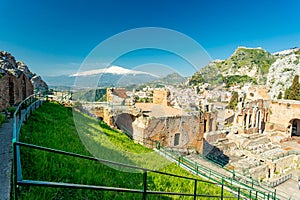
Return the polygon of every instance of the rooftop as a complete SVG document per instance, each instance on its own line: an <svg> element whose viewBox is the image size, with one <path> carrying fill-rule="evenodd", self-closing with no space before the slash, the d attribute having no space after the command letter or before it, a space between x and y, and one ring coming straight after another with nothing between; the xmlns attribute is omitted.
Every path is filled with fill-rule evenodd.
<svg viewBox="0 0 300 200"><path fill-rule="evenodd" d="M168 117L173 116L184 115L186 114L183 110L174 108L169 106L165 106L157 104L151 103L137 103L134 105L138 108L142 109L144 113L146 113L151 117Z"/></svg>

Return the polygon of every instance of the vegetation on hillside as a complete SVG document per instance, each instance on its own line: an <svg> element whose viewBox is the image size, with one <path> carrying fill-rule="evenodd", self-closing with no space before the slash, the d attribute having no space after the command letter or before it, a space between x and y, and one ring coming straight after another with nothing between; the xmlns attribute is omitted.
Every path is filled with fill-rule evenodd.
<svg viewBox="0 0 300 200"><path fill-rule="evenodd" d="M282 99L282 92L280 91L277 97L277 99Z"/></svg>
<svg viewBox="0 0 300 200"><path fill-rule="evenodd" d="M99 102L106 101L106 88L100 88L98 89L86 90L78 91L73 94L73 98L77 100L92 102L99 101Z"/></svg>
<svg viewBox="0 0 300 200"><path fill-rule="evenodd" d="M235 91L234 91L229 102L228 108L229 107L231 109L235 109L237 105L238 101L238 93Z"/></svg>
<svg viewBox="0 0 300 200"><path fill-rule="evenodd" d="M138 85L132 85L125 88L129 90L135 89L140 90L141 90L146 87L149 86L147 87L157 88L161 88L165 86L166 85L174 85L182 83L187 79L183 77L182 76L175 72L170 74L169 74L166 76L150 82Z"/></svg>
<svg viewBox="0 0 300 200"><path fill-rule="evenodd" d="M286 99L295 100L300 100L300 88L299 79L299 75L295 75L295 77L294 78L291 86L285 90L284 98Z"/></svg>
<svg viewBox="0 0 300 200"><path fill-rule="evenodd" d="M223 80L226 85L227 88L233 85L249 83L257 84L257 82L255 78L250 77L247 75L234 75L225 77L224 78Z"/></svg>
<svg viewBox="0 0 300 200"><path fill-rule="evenodd" d="M33 112L26 124L22 126L20 138L20 141L90 156L91 152L97 157L134 165L143 166L155 169L157 166L164 167L159 170L180 175L195 177L176 165L171 163L151 150L141 145L136 144L121 132L112 129L105 124L78 112L72 112L71 108L66 108L56 103L45 103L42 107ZM142 189L143 174L139 171L126 171L125 168L118 168L106 165L99 162L90 161L23 147L21 149L22 160L23 178L31 180L51 181L83 184L100 185L129 188ZM32 187L21 187L20 199L141 199L143 195L130 193L67 189L30 186ZM173 177L166 176L153 173L148 173L147 186L149 190L169 191L186 192L193 193L193 188L194 182ZM210 184L199 182L197 186L197 192L202 194L219 195L221 189ZM149 195L146 199L191 199L178 196L163 196Z"/></svg>
<svg viewBox="0 0 300 200"><path fill-rule="evenodd" d="M268 52L262 49L256 48L257 49L245 48L239 47L228 59L221 61L215 61L203 68L198 72L193 75L190 80L190 85L197 85L206 82L215 85L222 83L224 79L230 79L233 75L238 83L244 83L246 76L248 81L252 82L254 84L264 84L266 81L266 77L268 73L270 66L275 62L276 58ZM254 70L255 71L254 75L249 76L248 72Z"/></svg>

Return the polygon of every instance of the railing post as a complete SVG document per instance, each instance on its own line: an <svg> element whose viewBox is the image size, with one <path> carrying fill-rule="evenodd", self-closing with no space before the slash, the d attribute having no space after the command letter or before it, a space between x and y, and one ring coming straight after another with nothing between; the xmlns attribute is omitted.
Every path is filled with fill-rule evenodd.
<svg viewBox="0 0 300 200"><path fill-rule="evenodd" d="M223 198L224 194L223 196L224 190L224 178L222 178L222 182L221 191L221 200L223 200Z"/></svg>
<svg viewBox="0 0 300 200"><path fill-rule="evenodd" d="M13 187L14 185L13 190L13 192L14 200L18 199L17 198L17 191L16 193L17 189L17 169L16 165L17 167L16 160L16 146L13 140Z"/></svg>
<svg viewBox="0 0 300 200"><path fill-rule="evenodd" d="M147 192L147 172L145 169L143 172L143 200L146 200Z"/></svg>
<svg viewBox="0 0 300 200"><path fill-rule="evenodd" d="M240 188L238 188L238 200L240 200Z"/></svg>
<svg viewBox="0 0 300 200"><path fill-rule="evenodd" d="M274 200L276 200L276 188L274 191Z"/></svg>
<svg viewBox="0 0 300 200"><path fill-rule="evenodd" d="M252 190L250 190L250 200L251 200L252 196Z"/></svg>
<svg viewBox="0 0 300 200"><path fill-rule="evenodd" d="M223 180L222 178L222 182L221 193L221 200L223 200L223 199L224 193L223 195L224 191L224 187Z"/></svg>
<svg viewBox="0 0 300 200"><path fill-rule="evenodd" d="M258 195L258 191L256 191L255 199L256 198L257 200Z"/></svg>
<svg viewBox="0 0 300 200"><path fill-rule="evenodd" d="M21 118L22 114L21 110L22 112L22 108L20 108L18 112L19 114L19 121Z"/></svg>
<svg viewBox="0 0 300 200"><path fill-rule="evenodd" d="M197 179L195 179L194 188L194 200L196 200L197 194Z"/></svg>

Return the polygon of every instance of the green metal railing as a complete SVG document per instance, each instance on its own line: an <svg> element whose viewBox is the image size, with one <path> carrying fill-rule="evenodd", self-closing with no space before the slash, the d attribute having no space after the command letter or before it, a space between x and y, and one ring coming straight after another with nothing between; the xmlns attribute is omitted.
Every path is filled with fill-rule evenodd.
<svg viewBox="0 0 300 200"><path fill-rule="evenodd" d="M196 162L190 161L190 160L183 157L172 152L161 146L161 145L158 141L157 144L157 148L163 155L172 159L178 162L178 165L182 166L190 171L191 171L196 174L218 183L224 185L230 190L235 191L236 186L241 188L240 194L244 197L252 199L279 199L279 197L277 193L276 195L276 190L273 192L267 189L263 188L257 189L252 183L250 187L249 185L242 182L238 181L234 175L230 177L227 176L221 173L220 173L208 168L207 167Z"/></svg>
<svg viewBox="0 0 300 200"><path fill-rule="evenodd" d="M225 199L241 199L242 197L240 193L241 189L236 187L237 194L232 196L224 196L225 189L225 185L221 184L189 177L172 174L139 167L131 165L119 163L97 158L91 157L59 150L44 147L25 143L21 142L14 142L14 150L16 151L17 147L21 146L38 150L50 152L83 159L88 160L119 166L136 170L140 170L143 174L143 181L142 189L121 188L105 186L88 185L65 183L57 182L53 182L33 180L16 180L16 184L20 186L24 185L33 186L55 187L64 188L88 189L95 190L100 190L121 192L138 193L142 194L142 199L146 199L147 195L153 194L158 195L170 195L189 196L194 197L195 200L198 197L207 197ZM194 183L193 193L174 192L158 191L152 191L147 189L148 176L147 176L149 172L158 174L165 175L187 180L193 181ZM197 193L197 186L202 183L220 186L220 195L215 195L201 194ZM16 165L18 163L13 163Z"/></svg>

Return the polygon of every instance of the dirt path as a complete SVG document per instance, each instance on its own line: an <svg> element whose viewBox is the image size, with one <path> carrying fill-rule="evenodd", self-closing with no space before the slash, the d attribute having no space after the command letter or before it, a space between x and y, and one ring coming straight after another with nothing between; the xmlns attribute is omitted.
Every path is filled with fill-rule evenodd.
<svg viewBox="0 0 300 200"><path fill-rule="evenodd" d="M12 127L13 119L8 119L10 120L6 123L2 124L2 127L0 127L0 200L9 200L10 198L11 184L11 178L12 158Z"/></svg>

